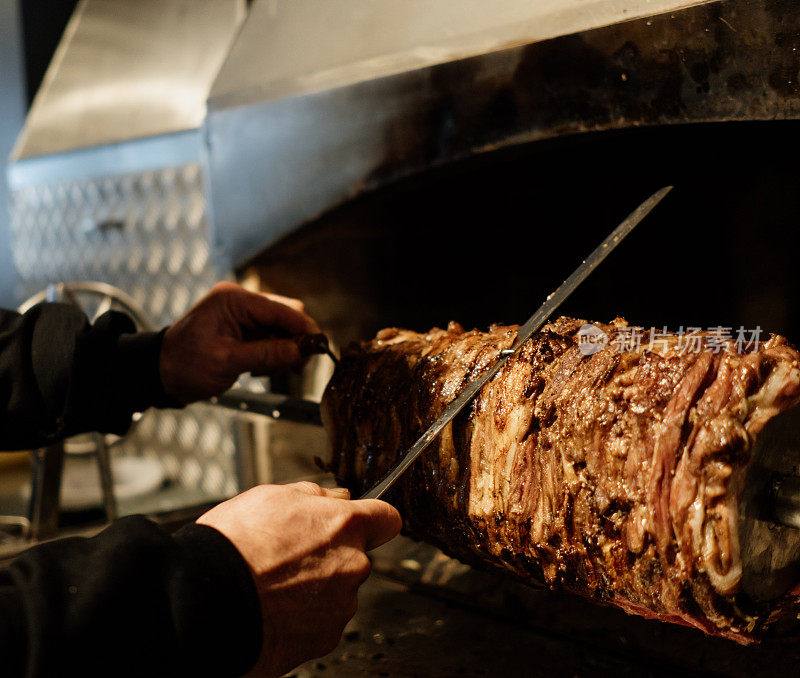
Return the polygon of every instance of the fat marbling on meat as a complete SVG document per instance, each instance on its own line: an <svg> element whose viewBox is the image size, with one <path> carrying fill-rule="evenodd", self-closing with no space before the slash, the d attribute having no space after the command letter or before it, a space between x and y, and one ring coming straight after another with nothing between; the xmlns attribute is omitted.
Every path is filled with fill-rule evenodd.
<svg viewBox="0 0 800 678"><path fill-rule="evenodd" d="M576 336L584 321L560 317L530 339L405 474L388 496L403 515L406 533L434 544L464 561L571 591L646 617L684 624L745 643L753 640L774 614L775 606L757 604L741 592L742 565L737 525L739 504L754 438L773 416L800 403L800 354L779 335L741 351L730 341L689 348L679 335L663 335L650 347L647 342L621 349L618 339L628 326L623 319L597 325L612 341L591 356L580 350ZM323 419L329 434L332 456L329 468L357 495L372 486L467 383L486 369L514 342L518 326L493 326L488 332L468 331L454 324L422 334L398 329L382 330L373 340L347 348L323 398Z"/></svg>

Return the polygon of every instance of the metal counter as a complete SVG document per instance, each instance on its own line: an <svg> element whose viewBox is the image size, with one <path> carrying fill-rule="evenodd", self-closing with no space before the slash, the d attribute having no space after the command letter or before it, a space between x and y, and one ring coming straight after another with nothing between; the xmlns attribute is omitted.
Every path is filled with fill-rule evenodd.
<svg viewBox="0 0 800 678"><path fill-rule="evenodd" d="M744 647L724 639L710 638L696 630L628 615L618 609L605 607L566 593L535 589L499 575L480 572L447 557L433 547L401 537L373 552L373 574L359 592L359 611L348 626L338 647L326 657L305 663L289 675L303 678L388 676L395 678L470 676L545 676L552 678L583 676L714 676L742 677L795 675L800 657L800 640L797 620L785 620L770 629L762 644Z"/></svg>

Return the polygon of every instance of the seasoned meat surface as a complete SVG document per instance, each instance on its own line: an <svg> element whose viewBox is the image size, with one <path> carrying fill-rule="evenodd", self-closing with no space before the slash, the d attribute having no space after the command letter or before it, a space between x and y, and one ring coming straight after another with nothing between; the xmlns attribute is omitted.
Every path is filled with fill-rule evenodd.
<svg viewBox="0 0 800 678"><path fill-rule="evenodd" d="M680 335L662 334L655 344L625 347L614 340L627 331L624 319L597 325L612 341L590 356L580 349L576 336L584 321L560 317L530 339L406 473L387 497L402 512L406 531L472 564L502 570L528 581L565 589L649 617L685 624L742 642L750 642L764 626L770 613L741 594L742 565L738 540L737 511L753 440L770 418L800 402L800 354L781 337L773 336L757 347L737 347L730 341L688 348ZM373 484L472 378L476 377L514 342L518 326L493 326L487 333L452 325L423 334L397 329L382 330L373 341L347 348L323 399L323 416L332 448L331 470L357 495Z"/></svg>

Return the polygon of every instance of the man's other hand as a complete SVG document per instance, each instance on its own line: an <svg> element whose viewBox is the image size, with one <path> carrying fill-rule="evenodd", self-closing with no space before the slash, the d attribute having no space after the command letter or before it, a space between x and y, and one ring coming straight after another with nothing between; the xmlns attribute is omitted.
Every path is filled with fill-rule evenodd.
<svg viewBox="0 0 800 678"><path fill-rule="evenodd" d="M325 490L312 483L303 482L283 486L265 485L254 488L208 511L196 522L215 528L234 544L250 567L261 601L263 624L263 644L260 659L249 676L280 676L304 661L331 652L339 642L342 631L357 610L357 590L370 574L370 563L365 552L391 540L401 529L401 517L391 505L377 500L348 501L346 490Z"/></svg>
<svg viewBox="0 0 800 678"><path fill-rule="evenodd" d="M251 292L233 283L223 282L218 284L165 333L160 355L159 370L163 386L167 394L185 404L220 394L229 388L242 373L250 372L259 377L299 368L305 359L297 345L289 336L319 333L319 327L305 312L302 301L285 297Z"/></svg>

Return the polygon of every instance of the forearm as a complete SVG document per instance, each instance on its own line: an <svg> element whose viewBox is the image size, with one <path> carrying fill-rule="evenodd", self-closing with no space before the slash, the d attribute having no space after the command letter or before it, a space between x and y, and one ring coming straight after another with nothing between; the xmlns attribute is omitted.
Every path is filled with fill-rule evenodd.
<svg viewBox="0 0 800 678"><path fill-rule="evenodd" d="M192 525L171 536L141 516L120 520L93 539L71 538L34 547L19 557L6 571L0 572L0 647L4 648L0 663L14 668L3 676L100 675L154 675L233 676L244 674L256 661L261 645L261 615L255 585L245 562L227 539L210 527Z"/></svg>
<svg viewBox="0 0 800 678"><path fill-rule="evenodd" d="M158 357L162 335L153 333L135 334L134 324L125 314L106 313L93 326L78 308L64 304L41 304L22 315L7 311L0 312L0 450L42 446L76 433L91 430L122 433L128 428L132 413L152 405L161 406L172 404L163 392L158 372Z"/></svg>

